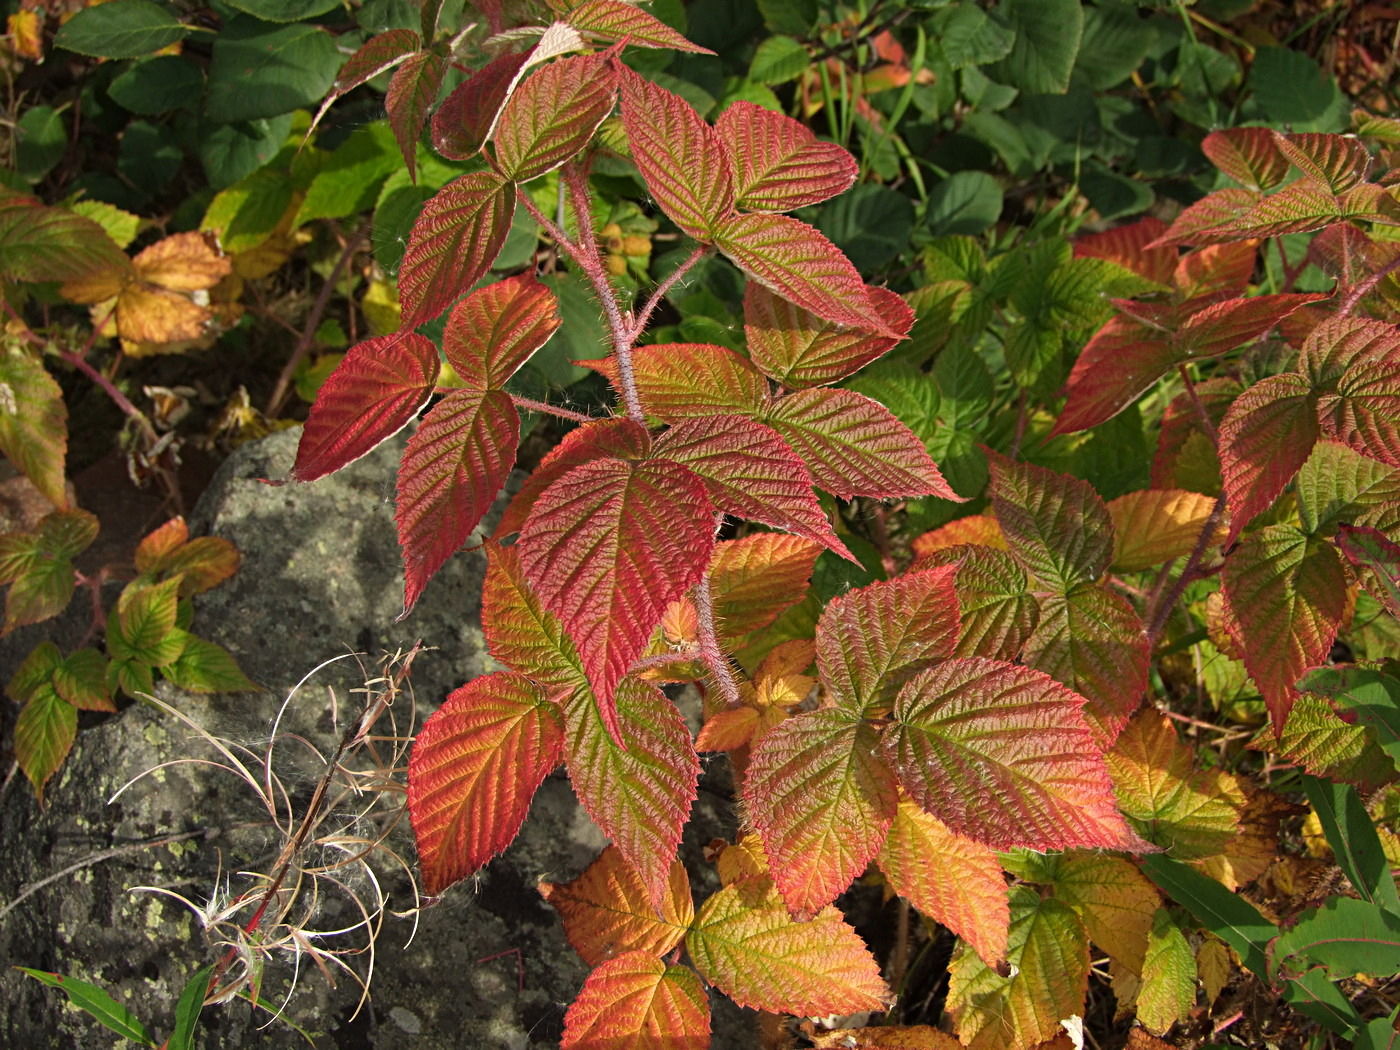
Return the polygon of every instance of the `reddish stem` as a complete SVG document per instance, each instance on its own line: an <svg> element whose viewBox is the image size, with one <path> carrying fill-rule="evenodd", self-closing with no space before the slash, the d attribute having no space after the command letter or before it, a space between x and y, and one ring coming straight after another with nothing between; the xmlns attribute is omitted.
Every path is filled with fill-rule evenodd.
<svg viewBox="0 0 1400 1050"><path fill-rule="evenodd" d="M592 422L594 417L530 398L512 394L511 399L517 407L530 411L547 414L582 423Z"/></svg>
<svg viewBox="0 0 1400 1050"><path fill-rule="evenodd" d="M1223 490L1218 497L1194 547L1180 575L1165 595L1160 595L1156 605L1147 609L1148 617L1147 636L1149 649L1154 649L1175 605L1194 578L1199 565L1215 536L1225 509L1225 494Z"/></svg>
<svg viewBox="0 0 1400 1050"><path fill-rule="evenodd" d="M1364 297L1377 287L1380 282L1400 269L1400 254L1378 271L1353 287L1339 308L1339 316L1347 316L1352 312Z"/></svg>

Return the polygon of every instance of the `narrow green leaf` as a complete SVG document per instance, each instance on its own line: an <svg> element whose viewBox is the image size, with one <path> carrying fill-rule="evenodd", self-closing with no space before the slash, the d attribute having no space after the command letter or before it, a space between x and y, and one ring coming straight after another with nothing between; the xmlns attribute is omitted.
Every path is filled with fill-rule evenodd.
<svg viewBox="0 0 1400 1050"><path fill-rule="evenodd" d="M1400 900L1387 858L1370 816L1355 788L1304 774L1302 779L1309 801L1318 817L1339 866L1364 900L1400 916Z"/></svg>
<svg viewBox="0 0 1400 1050"><path fill-rule="evenodd" d="M18 966L15 968L50 986L63 990L74 1005L86 1011L101 1023L124 1038L148 1046L157 1046L156 1042L144 1026L134 1015L102 989L94 985L64 975Z"/></svg>
<svg viewBox="0 0 1400 1050"><path fill-rule="evenodd" d="M163 1050L195 1050L194 1032L203 1007L213 965L200 968L188 981L182 992L175 1011L175 1026Z"/></svg>
<svg viewBox="0 0 1400 1050"><path fill-rule="evenodd" d="M1278 934L1278 928L1262 916L1255 907L1214 880L1183 863L1161 854L1144 856L1139 862L1145 874L1174 900L1187 908L1206 929L1220 937L1239 954L1244 965L1268 982L1267 949L1270 941Z"/></svg>

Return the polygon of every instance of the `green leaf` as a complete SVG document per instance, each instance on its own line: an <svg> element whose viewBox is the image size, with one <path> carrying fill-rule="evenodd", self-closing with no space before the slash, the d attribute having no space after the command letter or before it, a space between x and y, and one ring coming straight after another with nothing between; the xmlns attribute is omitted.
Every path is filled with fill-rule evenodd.
<svg viewBox="0 0 1400 1050"><path fill-rule="evenodd" d="M1180 861L1161 854L1144 856L1139 862L1144 872L1172 899L1187 908L1206 929L1220 937L1239 954L1244 965L1268 982L1267 952L1269 943L1278 933L1278 928L1262 916L1254 906L1209 877Z"/></svg>
<svg viewBox="0 0 1400 1050"><path fill-rule="evenodd" d="M760 42L751 61L748 77L752 82L770 86L785 83L801 75L811 63L812 59L805 45L789 36L774 35Z"/></svg>
<svg viewBox="0 0 1400 1050"><path fill-rule="evenodd" d="M74 1005L87 1012L102 1024L122 1037L146 1046L157 1046L156 1042L141 1022L128 1010L102 989L92 984L58 974L18 966L14 967L47 985L63 990Z"/></svg>
<svg viewBox="0 0 1400 1050"><path fill-rule="evenodd" d="M223 647L195 636L186 634L183 647L175 660L161 666L162 674L177 686L195 693L235 692L256 692L259 687L242 673L232 655Z"/></svg>
<svg viewBox="0 0 1400 1050"><path fill-rule="evenodd" d="M1400 469L1363 456L1347 445L1335 441L1323 440L1315 446L1298 474L1296 489L1300 524L1307 535L1329 534L1334 526L1340 523L1368 525L1368 512L1392 513L1400 501Z"/></svg>
<svg viewBox="0 0 1400 1050"><path fill-rule="evenodd" d="M0 354L0 452L29 479L50 503L61 508L67 504L64 469L67 446L67 413L60 387L35 356L23 349L12 347Z"/></svg>
<svg viewBox="0 0 1400 1050"><path fill-rule="evenodd" d="M179 657L187 637L176 625L180 579L176 577L162 583L142 586L138 581L130 584L123 590L113 614L108 617L107 634L108 651L114 661L137 661L154 667L163 667Z"/></svg>
<svg viewBox="0 0 1400 1050"><path fill-rule="evenodd" d="M1363 900L1400 916L1400 899L1387 857L1366 807L1353 787L1324 780L1305 774L1302 781L1310 803L1322 826L1337 863Z"/></svg>
<svg viewBox="0 0 1400 1050"><path fill-rule="evenodd" d="M1251 67L1249 83L1256 99L1270 123L1290 126L1293 131L1336 132L1346 128L1347 104L1335 80L1304 52L1283 47L1262 47L1257 50Z"/></svg>
<svg viewBox="0 0 1400 1050"><path fill-rule="evenodd" d="M1400 680L1376 671L1358 667L1319 667L1298 681L1298 688L1330 697L1341 708L1355 712L1359 721L1374 728L1381 746L1400 770Z"/></svg>
<svg viewBox="0 0 1400 1050"><path fill-rule="evenodd" d="M176 1007L174 1028L165 1046L165 1050L195 1050L194 1032L205 1001L213 966L209 965L197 970L189 980L183 989Z"/></svg>
<svg viewBox="0 0 1400 1050"><path fill-rule="evenodd" d="M3 634L20 625L38 622L60 613L72 596L75 585L72 559L92 543L98 532L98 520L88 512L76 509L55 512L42 519L36 532L17 532L0 535L0 582L12 583L6 602Z"/></svg>
<svg viewBox="0 0 1400 1050"><path fill-rule="evenodd" d="M220 125L207 132L200 141L198 151L202 167L211 188L218 190L237 182L274 157L282 147L291 129L292 116L288 113L268 119Z"/></svg>
<svg viewBox="0 0 1400 1050"><path fill-rule="evenodd" d="M989 174L982 171L965 171L955 173L935 185L929 193L925 220L932 233L938 236L949 235L977 235L995 224L1001 215L1003 200L1002 186Z"/></svg>
<svg viewBox="0 0 1400 1050"><path fill-rule="evenodd" d="M31 782L41 803L46 782L60 768L72 747L77 732L77 710L50 688L38 691L21 711L14 727L14 754L19 766Z"/></svg>
<svg viewBox="0 0 1400 1050"><path fill-rule="evenodd" d="M197 105L204 91L204 76L200 66L182 56L164 55L135 62L112 80L107 90L112 99L130 112L145 116L152 116Z"/></svg>
<svg viewBox="0 0 1400 1050"><path fill-rule="evenodd" d="M15 124L14 170L31 183L39 182L62 158L68 144L68 135L61 113L50 106L41 105L28 108Z"/></svg>
<svg viewBox="0 0 1400 1050"><path fill-rule="evenodd" d="M1156 43L1159 31L1154 23L1144 20L1133 7L1111 5L1086 7L1084 30L1074 70L1096 91L1105 91L1116 86L1129 77L1141 64Z"/></svg>
<svg viewBox="0 0 1400 1050"><path fill-rule="evenodd" d="M953 69L987 64L1003 58L1010 52L1015 41L1015 31L1005 23L990 16L974 3L959 3L943 9L936 14L931 25L932 32L941 44L944 55Z"/></svg>
<svg viewBox="0 0 1400 1050"><path fill-rule="evenodd" d="M318 26L301 24L273 27L251 18L236 18L223 27L214 42L205 110L207 118L220 124L269 118L318 103L331 88L343 58L329 34Z"/></svg>
<svg viewBox="0 0 1400 1050"><path fill-rule="evenodd" d="M54 39L55 45L81 54L105 58L135 58L157 51L183 38L192 30L181 23L164 5L145 0L113 0L107 3L77 11L59 30Z"/></svg>
<svg viewBox="0 0 1400 1050"><path fill-rule="evenodd" d="M294 22L323 14L342 5L342 0L227 0L229 6L265 21L284 23Z"/></svg>
<svg viewBox="0 0 1400 1050"><path fill-rule="evenodd" d="M1184 933L1165 909L1157 909L1149 936L1137 1006L1137 1015L1142 1024L1151 1031L1163 1033L1179 1020L1185 1019L1195 1002L1196 988L1196 964L1194 955Z"/></svg>
<svg viewBox="0 0 1400 1050"><path fill-rule="evenodd" d="M892 262L908 246L908 236L914 222L914 204L908 197L888 187L867 182L838 197L824 207L817 221L817 227L839 247L862 274L877 270Z"/></svg>
<svg viewBox="0 0 1400 1050"><path fill-rule="evenodd" d="M129 267L129 261L98 224L64 209L45 207L34 197L0 186L0 276L19 281L65 281L84 276L98 269Z"/></svg>
<svg viewBox="0 0 1400 1050"><path fill-rule="evenodd" d="M1275 974L1286 976L1296 975L1316 964L1323 965L1332 979L1340 979L1362 974L1385 977L1400 973L1400 916L1366 901L1334 896L1319 908L1307 911L1298 922L1273 943L1271 957Z"/></svg>
<svg viewBox="0 0 1400 1050"><path fill-rule="evenodd" d="M284 172L265 167L217 194L206 211L201 227L217 233L220 246L224 252L234 254L257 247L271 236L292 203L294 188Z"/></svg>
<svg viewBox="0 0 1400 1050"><path fill-rule="evenodd" d="M1013 85L1028 93L1063 93L1067 90L1084 29L1084 14L1079 0L1005 0L993 15L1017 35L1009 53L985 71L995 81Z"/></svg>

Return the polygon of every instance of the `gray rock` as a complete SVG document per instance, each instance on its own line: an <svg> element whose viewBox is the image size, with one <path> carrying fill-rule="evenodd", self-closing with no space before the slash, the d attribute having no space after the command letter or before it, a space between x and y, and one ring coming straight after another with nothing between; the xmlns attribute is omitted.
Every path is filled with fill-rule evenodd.
<svg viewBox="0 0 1400 1050"><path fill-rule="evenodd" d="M121 1042L51 990L7 967L28 965L98 982L164 1039L185 981L224 952L222 926L209 929L179 894L207 915L258 884L243 872L271 872L287 839L287 812L303 813L341 733L364 706L365 667L374 675L378 656L424 642L411 671L418 721L454 687L490 668L478 622L483 556L459 552L429 585L413 613L399 624L403 581L393 521L393 481L401 440L314 485L268 486L258 479L286 477L299 435L294 430L244 447L225 464L191 519L192 529L234 540L244 559L236 577L196 600L195 632L228 648L266 693L194 697L162 684L159 697L190 722L141 702L82 730L41 811L22 782L0 799L0 911L0 1046L32 1048L109 1047ZM411 882L386 851L338 870L311 904L308 875L289 921L310 930L334 931L360 922L357 899L373 908L377 888L386 898L373 951L339 956L333 985L306 954L268 948L262 996L286 1021L239 1000L206 1008L196 1044L202 1047L437 1048L541 1048L558 1046L565 1010L588 973L534 887L540 878L572 879L606 842L578 805L561 771L544 782L518 840L467 886L456 887L439 903L415 913ZM299 854L303 867L342 861L353 842L387 833L385 844L411 865L414 855L406 818L389 827L401 795L382 791L333 797L317 843ZM713 873L699 861L703 842L733 829L723 791L703 791L681 852L702 895L714 888ZM716 1049L754 1045L750 1018L715 995ZM261 764L275 723L279 737L272 757L278 825L260 798ZM220 737L249 768L254 785L211 762L225 762L201 733ZM18 631L0 649L7 668L43 635ZM349 950L367 944L360 931L307 943ZM410 732L410 697L402 696L392 710L400 736ZM362 1006L355 974L366 978L373 964L370 1000ZM332 662L298 685L316 665L356 650L369 656ZM396 745L387 739L374 745L381 762L390 762ZM363 772L375 766L361 750L352 765ZM46 626L62 645L65 626ZM391 735L387 716L373 731Z"/></svg>

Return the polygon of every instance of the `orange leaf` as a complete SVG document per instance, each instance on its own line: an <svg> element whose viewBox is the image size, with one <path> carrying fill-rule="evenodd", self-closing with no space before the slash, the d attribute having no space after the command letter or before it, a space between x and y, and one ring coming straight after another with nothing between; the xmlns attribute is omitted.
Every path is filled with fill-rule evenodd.
<svg viewBox="0 0 1400 1050"><path fill-rule="evenodd" d="M1115 545L1113 568L1122 571L1146 569L1177 557L1188 555L1193 550L1214 507L1214 500L1204 494L1174 490L1145 490L1126 494L1108 502L1108 509L1114 525ZM1218 529L1216 538L1223 541L1223 530Z"/></svg>
<svg viewBox="0 0 1400 1050"><path fill-rule="evenodd" d="M951 522L939 528L923 534L913 540L912 545L916 558L915 569L929 567L918 563L940 550L955 546L969 544L986 546L1004 550L1008 548L1005 536L996 518L991 515L970 515Z"/></svg>
<svg viewBox="0 0 1400 1050"><path fill-rule="evenodd" d="M688 878L681 862L673 860L669 874L668 890L658 914L643 883L615 846L609 846L579 877L565 884L539 883L539 891L560 914L568 940L591 967L617 955L636 950L663 957L680 944L694 916Z"/></svg>
<svg viewBox="0 0 1400 1050"><path fill-rule="evenodd" d="M207 290L215 285L232 271L231 260L219 254L205 234L194 231L173 235L153 244L138 254L133 260L136 271L143 280L173 291L187 291Z"/></svg>
<svg viewBox="0 0 1400 1050"><path fill-rule="evenodd" d="M668 967L663 961L640 951L631 951L605 962L590 974L581 992L566 1014L561 1050L705 1050L710 1044L709 1001L695 972L683 967Z"/></svg>

